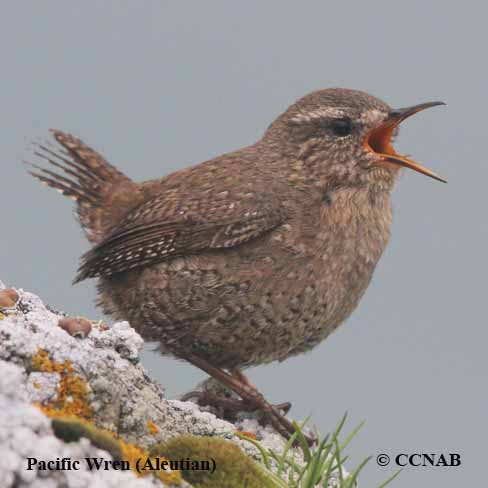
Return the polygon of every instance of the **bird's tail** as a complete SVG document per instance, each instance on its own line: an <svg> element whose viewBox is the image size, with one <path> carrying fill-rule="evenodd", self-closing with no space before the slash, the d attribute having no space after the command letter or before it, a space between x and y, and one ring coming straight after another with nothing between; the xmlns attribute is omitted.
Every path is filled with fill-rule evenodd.
<svg viewBox="0 0 488 488"><path fill-rule="evenodd" d="M93 243L99 242L108 228L113 224L113 217L110 213L110 208L115 196L121 192L130 194L130 186L135 186L135 183L109 163L97 152L72 135L56 130L52 130L53 137L63 148L52 148L45 144L36 144L34 154L63 172L63 174L25 162L35 169L28 172L40 181L72 199L77 202L77 215L88 239Z"/></svg>

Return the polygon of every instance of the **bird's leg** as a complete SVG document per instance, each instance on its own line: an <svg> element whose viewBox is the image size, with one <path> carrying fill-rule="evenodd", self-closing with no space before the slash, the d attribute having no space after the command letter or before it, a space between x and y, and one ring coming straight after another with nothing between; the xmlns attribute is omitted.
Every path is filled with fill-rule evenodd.
<svg viewBox="0 0 488 488"><path fill-rule="evenodd" d="M275 430L288 439L295 432L295 428L292 423L281 414L276 407L267 402L262 394L254 387L249 386L248 381L244 383L231 374L228 373L223 370L212 365L202 358L192 353L185 353L180 356L204 371L240 396L245 403L254 406L254 409L262 411L269 419ZM312 438L306 438L311 446L316 440Z"/></svg>
<svg viewBox="0 0 488 488"><path fill-rule="evenodd" d="M258 394L260 394L256 387L249 379L241 370L236 368L229 369L229 371L232 376L242 383L246 385L253 390ZM288 413L292 406L290 402L285 402L281 403L272 405L278 410L283 411L285 415Z"/></svg>
<svg viewBox="0 0 488 488"><path fill-rule="evenodd" d="M256 389L256 388L251 382L249 379L240 369L236 368L231 368L229 371L232 376L242 383L245 384L254 389Z"/></svg>
<svg viewBox="0 0 488 488"><path fill-rule="evenodd" d="M245 401L232 398L226 398L220 395L207 391L191 391L182 396L180 400L185 401L195 399L202 405L208 405L216 407L219 407L232 412L251 412L256 410L255 402L251 403ZM247 385L250 389L258 395L260 394L256 387L251 382L247 376L240 370L235 368L229 370L230 375L243 384ZM282 403L273 405L274 408L286 415L288 413L292 406L290 402L284 402Z"/></svg>

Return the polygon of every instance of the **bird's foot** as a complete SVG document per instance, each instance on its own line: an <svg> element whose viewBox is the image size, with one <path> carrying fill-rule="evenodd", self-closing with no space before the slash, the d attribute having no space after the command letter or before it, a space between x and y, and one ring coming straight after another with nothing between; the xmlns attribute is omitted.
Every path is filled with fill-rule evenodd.
<svg viewBox="0 0 488 488"><path fill-rule="evenodd" d="M296 431L295 426L281 413L281 409L286 414L291 406L288 402L280 405L273 405L266 401L264 397L249 381L241 371L234 369L229 373L212 365L202 358L193 354L186 354L182 357L188 361L206 372L222 384L237 394L242 400L237 400L230 398L214 398L216 396L203 391L192 397L203 401L207 401L207 404L215 402L222 406L234 408L236 407L242 411L261 411L269 421L275 430L288 440ZM314 437L304 435L306 441L310 446L314 445L317 441Z"/></svg>
<svg viewBox="0 0 488 488"><path fill-rule="evenodd" d="M210 406L222 409L233 414L236 414L240 412L251 412L256 411L256 404L244 400L220 395L207 391L191 391L181 397L181 401L195 400L201 406ZM292 406L290 402L283 402L283 403L271 405L277 410L281 412L285 415L288 413Z"/></svg>

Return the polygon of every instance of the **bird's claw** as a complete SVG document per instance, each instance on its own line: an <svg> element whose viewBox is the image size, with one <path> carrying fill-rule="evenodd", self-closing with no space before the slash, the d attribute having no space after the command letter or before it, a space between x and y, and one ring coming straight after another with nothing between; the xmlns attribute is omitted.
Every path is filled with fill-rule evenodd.
<svg viewBox="0 0 488 488"><path fill-rule="evenodd" d="M181 401L195 400L199 405L216 407L232 413L261 411L271 424L275 430L288 440L295 432L295 427L285 416L291 408L291 402L285 402L275 405L269 404L260 393L245 399L228 398L205 391L193 391L186 394L181 397ZM304 437L309 446L313 446L317 442L316 438L304 434ZM299 446L299 441L295 440L295 446Z"/></svg>

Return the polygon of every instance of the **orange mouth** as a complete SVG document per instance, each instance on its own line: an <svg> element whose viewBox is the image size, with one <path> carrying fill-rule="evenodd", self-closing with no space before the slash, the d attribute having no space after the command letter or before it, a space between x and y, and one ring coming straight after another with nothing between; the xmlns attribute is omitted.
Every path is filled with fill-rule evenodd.
<svg viewBox="0 0 488 488"><path fill-rule="evenodd" d="M383 124L378 127L371 130L367 135L364 141L364 145L366 149L380 156L388 164L393 164L409 168L442 182L448 183L447 181L428 169L416 162L408 158L397 153L393 147L391 141L396 128L405 119L416 113L431 107L445 104L442 102L430 102L411 107L400 109L392 110Z"/></svg>
<svg viewBox="0 0 488 488"><path fill-rule="evenodd" d="M396 156L397 154L392 145L391 140L397 124L390 123L386 123L378 128L371 130L365 140L365 144L368 149L378 154Z"/></svg>

